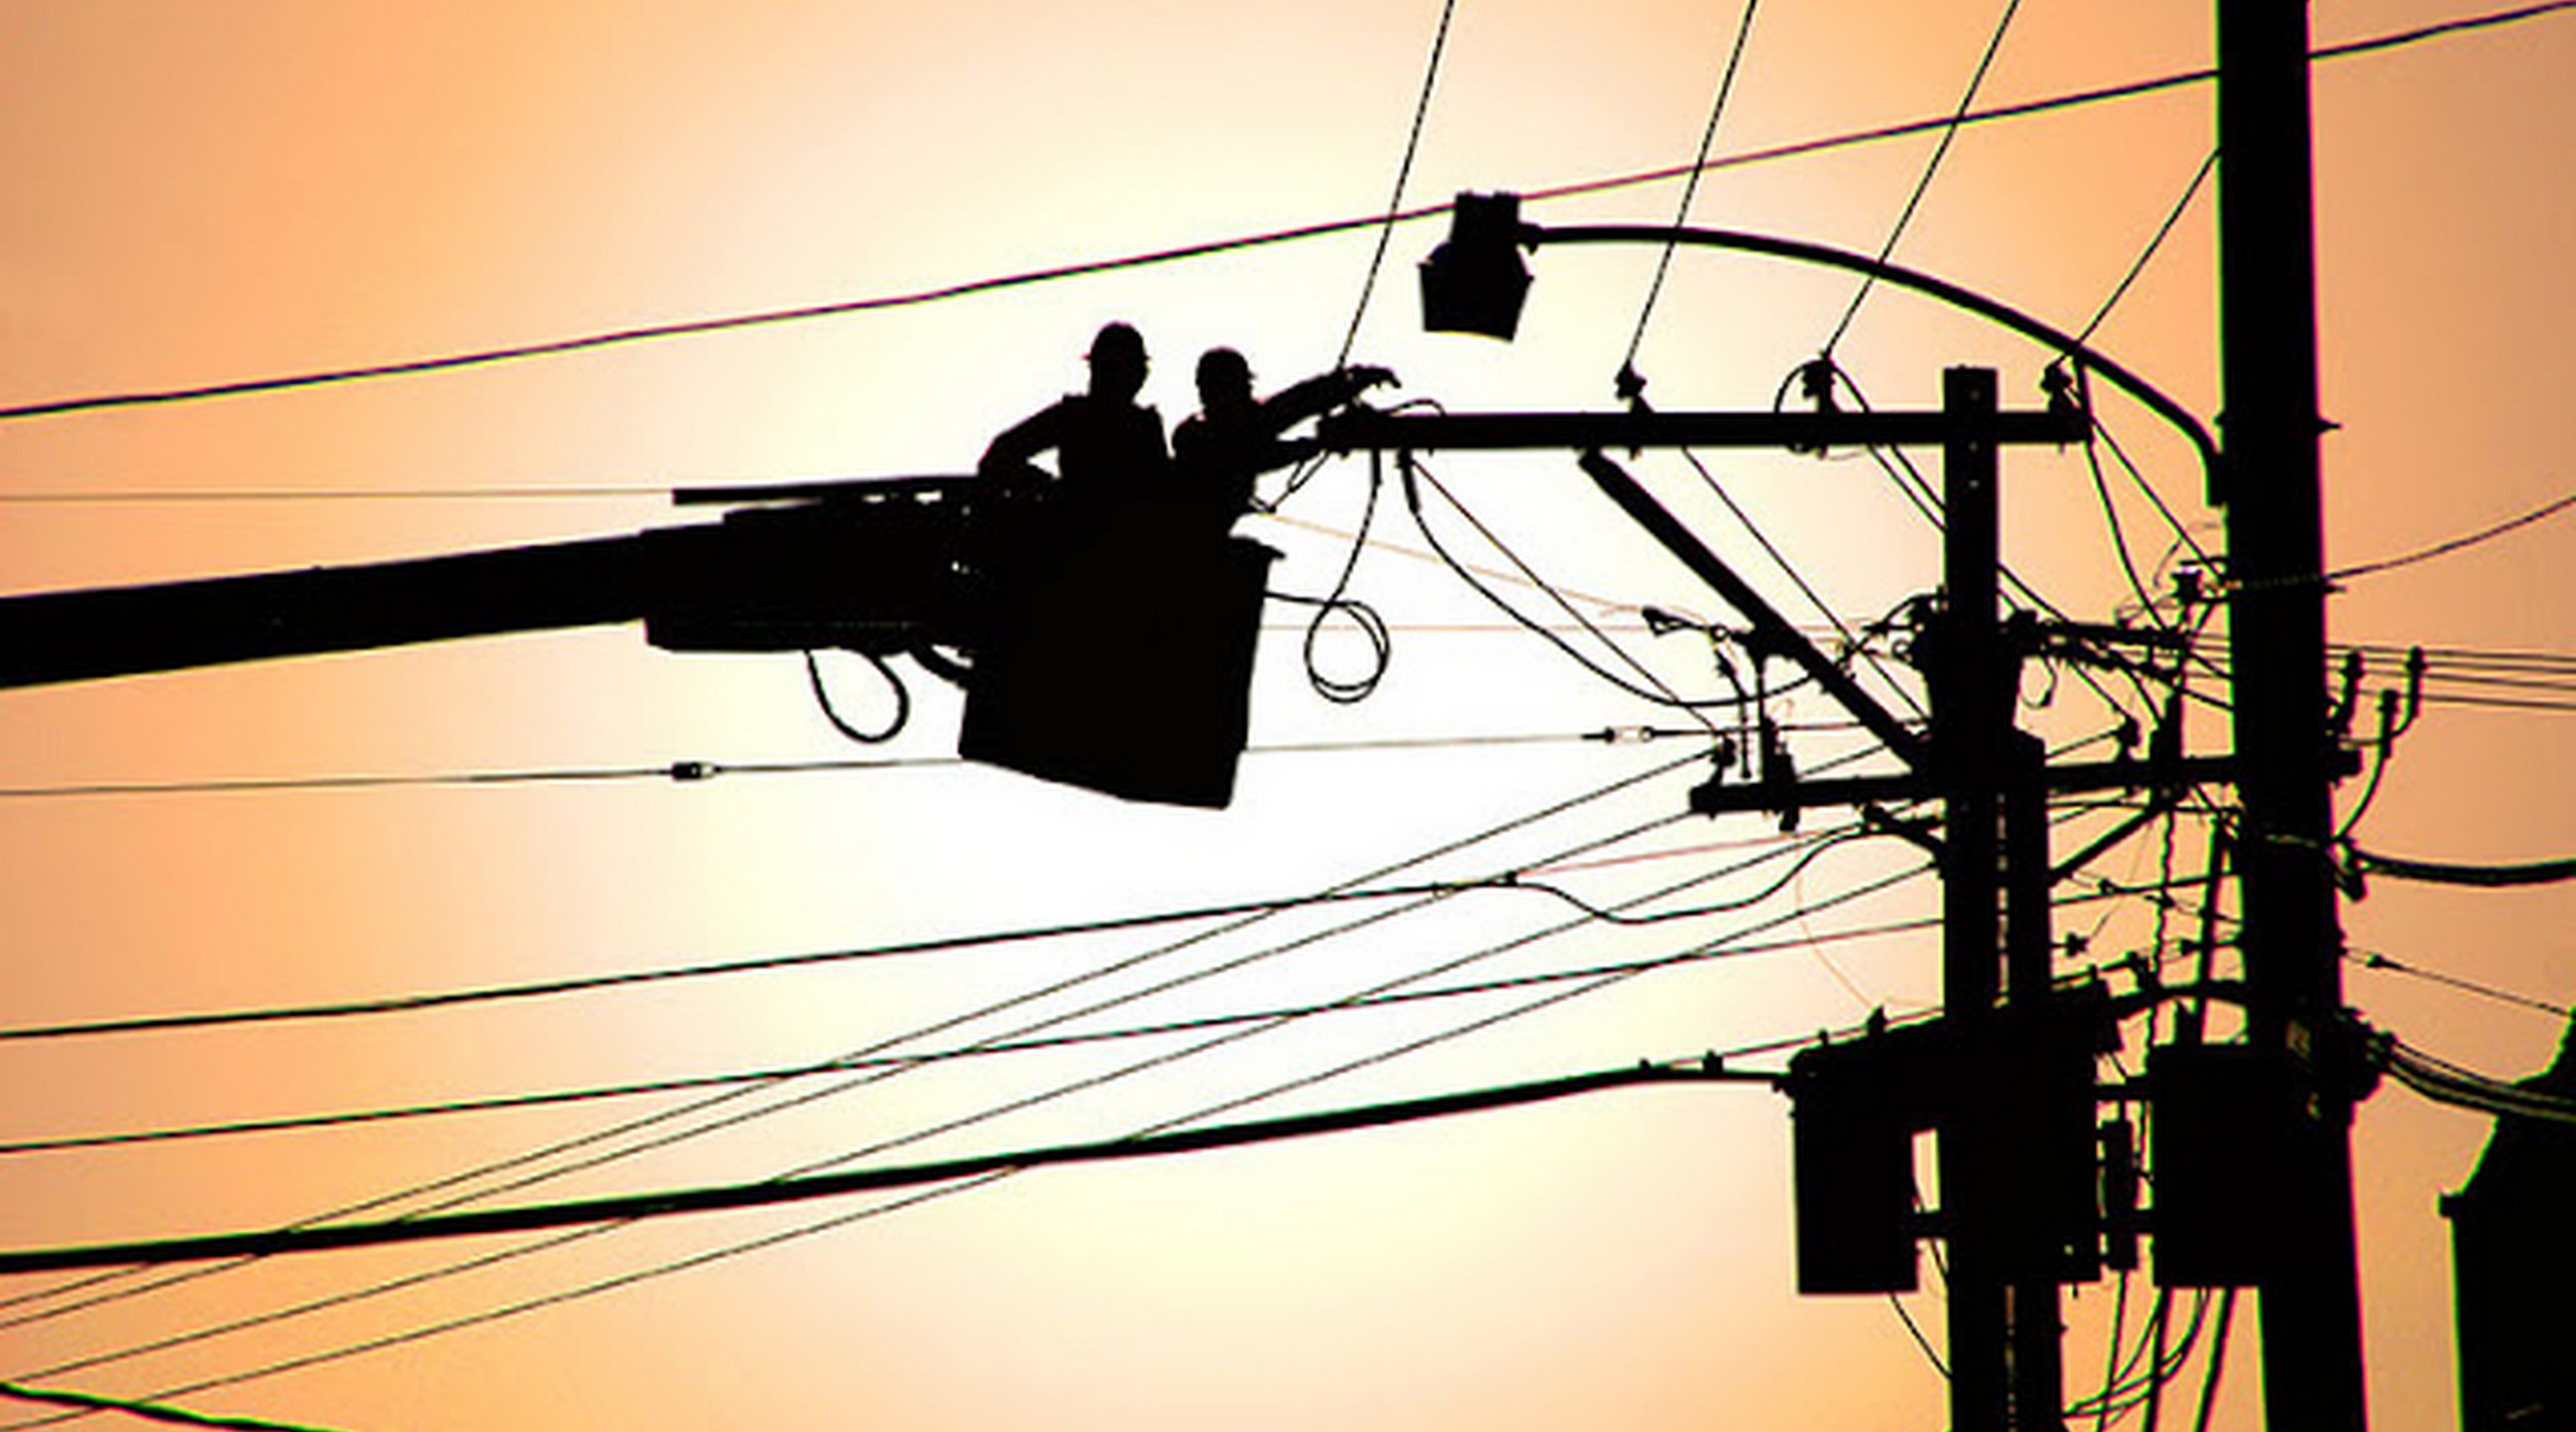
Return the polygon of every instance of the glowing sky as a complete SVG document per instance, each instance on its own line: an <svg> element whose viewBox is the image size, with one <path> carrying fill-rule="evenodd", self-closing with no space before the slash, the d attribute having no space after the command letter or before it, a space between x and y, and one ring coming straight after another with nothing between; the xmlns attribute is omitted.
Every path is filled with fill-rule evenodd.
<svg viewBox="0 0 2576 1432"><path fill-rule="evenodd" d="M0 405L317 370L885 295L1376 212L1388 202L1439 18L1436 3L631 0L84 2L0 6ZM281 1260L75 1311L58 1278L0 1282L0 1377L371 1432L552 1427L1940 1427L1942 1384L1885 1301L1792 1295L1784 1101L1733 1087L1646 1090L1432 1126L1139 1167L1043 1172L458 1331L201 1391L204 1384L667 1268L873 1206L862 1202L653 1224L409 1283L510 1242ZM1763 819L1685 823L1571 854L1682 810L1691 743L1350 746L1675 723L1516 633L1436 565L1380 547L1353 581L1399 630L1379 694L1346 708L1308 690L1291 608L1263 650L1253 741L1343 749L1255 754L1226 814L1142 809L949 764L957 702L926 677L895 770L123 797L25 794L80 785L842 759L793 659L662 656L629 631L572 633L0 695L0 919L12 960L0 1027L324 1001L855 946L1306 892L1673 762L1670 775L1394 880L1661 854L1562 874L1592 899L1623 899L1777 843ZM673 523L669 485L966 470L992 432L1081 382L1080 350L1105 317L1137 321L1157 358L1147 397L1177 422L1197 351L1230 342L1275 386L1335 360L1376 239L1363 231L936 303L316 391L0 423L0 588L17 591L466 549ZM2531 510L2569 490L2576 289L2558 262L2576 228L2561 150L2576 126L2576 21L2557 17L2321 65L2315 81L2329 563L2390 557ZM380 1019L0 1046L7 1141L779 1067L828 1058L1159 946L1125 935ZM1573 184L1688 160L1741 12L1650 0L1458 0L1406 198ZM2071 329L2091 317L2181 195L2212 142L2205 86L1962 132L1895 257ZM280 1224L444 1178L667 1106L666 1100L0 1159L0 1248ZM1796 1038L1937 1000L1937 945L1918 934L1757 955L1638 980L1247 1109L1322 1107ZM1940 115L1956 105L2004 7L1986 0L1807 0L1761 10L1715 148L1723 156ZM1654 254L1549 251L1517 344L1419 334L1411 278L1437 226L1398 228L1353 350L1450 409L1609 406ZM2373 1406L2382 1428L2451 1422L2448 1239L2434 1200L2466 1177L2486 1125L2392 1088L2364 1107L2356 1137ZM776 1176L1186 1047L1170 1039L962 1062L508 1194L517 1201ZM2437 705L2401 745L2358 838L2402 855L2511 861L2576 851L2565 713ZM873 1155L884 1162L1113 1135L1408 1045L1510 1007L1508 997L1307 1022ZM1851 301L1846 275L1684 253L1638 353L1662 407L1763 408ZM1720 477L1836 612L1864 621L1937 582L1938 539L1867 460L1713 459ZM2566 522L2349 585L2330 607L2340 641L2560 653L2576 648ZM1329 1000L1568 920L1572 909L1524 893L1471 896L1090 1018L1083 1028ZM1437 474L1540 571L1614 620L1645 602L1728 616L1620 522L1562 459L1458 459ZM2576 992L2568 894L2435 894L2382 884L2345 914L2356 948L2564 1006ZM1720 169L1698 191L1694 220L1874 252L1932 151L1926 136ZM2031 4L2017 12L1980 99L2005 105L2209 64L2207 7ZM2208 420L2218 400L2208 193L2203 192L2097 341ZM2007 461L2006 559L2076 616L2134 606L2078 452ZM1879 407L1931 405L1944 365L1986 363L2025 407L2048 354L1953 312L1878 291L1836 354ZM2422 1048L2509 1079L2546 1063L2561 1021L2417 978L2353 969L2350 1002ZM1583 932L1485 958L1458 979L1562 970L1679 950L1900 868L1905 850L1851 844L1733 923ZM1343 462L1259 529L1290 592L1330 588L1365 500L1366 465ZM959 1045L1321 928L1340 911L1236 936L919 1041ZM1650 456L1637 469L1784 609L1814 616L1685 465ZM2204 545L2218 535L2187 448L2132 406L2104 419ZM2313 7L2320 43L2380 35L2473 8L2343 0ZM1669 182L1532 206L1539 222L1671 220ZM2069 1296L2069 1395L2098 1386L2114 1291ZM1920 882L1768 932L1810 938L1937 908ZM2241 1318L2215 1426L2256 1426L2257 1342ZM2072 679L2026 721L2066 741L2110 724ZM1670 680L1707 689L1706 647L1622 634ZM362 1290L369 1296L146 1354L87 1360ZM2149 573L2173 534L2123 485L2125 531ZM2132 901L2094 933L2101 953L2148 945L2154 913ZM880 699L856 662L830 670L854 710ZM1422 545L1392 493L1377 513L1390 543ZM1862 749L1826 732L1800 737L1810 766ZM2151 835L2101 873L2152 880ZM1441 533L1500 567L1450 511Z"/></svg>

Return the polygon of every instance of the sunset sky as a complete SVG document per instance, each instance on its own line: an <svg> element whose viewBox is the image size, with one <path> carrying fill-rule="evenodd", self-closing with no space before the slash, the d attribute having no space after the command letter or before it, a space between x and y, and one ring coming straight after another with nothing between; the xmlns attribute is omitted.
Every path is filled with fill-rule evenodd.
<svg viewBox="0 0 2576 1432"><path fill-rule="evenodd" d="M1304 606L1271 603L1238 799L1222 813L1137 806L954 762L956 693L909 665L910 726L883 749L837 737L793 656L670 656L612 628L0 693L1 1251L760 1180L1367 1103L1721 1051L1768 1070L1817 1032L1938 1006L1938 945L1936 888L1902 841L1839 840L1849 815L1686 817L1708 743L1516 626L1437 559L1390 483L1349 587L1393 627L1393 656L1369 700L1329 702L1306 679ZM336 370L903 295L1384 213L1443 21L1438 2L447 0L15 1L0 22L0 409ZM1943 1380L1888 1299L1795 1296L1785 1100L1757 1084L1630 1090L1386 1131L608 1230L282 1258L206 1272L0 1278L0 1379L332 1429L1024 1428L1941 1428ZM993 433L1082 383L1082 351L1104 319L1137 323L1155 358L1145 397L1176 424L1200 350L1233 344L1272 389L1351 354L1447 410L1608 408L1656 267L1653 248L1546 249L1516 343L1420 332L1413 274L1442 228L1399 223L1368 289L1376 227L859 311L278 393L0 418L0 591L24 592L440 553L704 521L671 487L968 471ZM2554 13L2318 63L2315 110L2328 565L2376 564L2505 522L2576 492L2576 189L2576 14ZM2417 644L2443 674L2352 833L2370 851L2478 863L2576 855L2574 513L2350 581L2329 602L2332 639L2370 648L2363 717ZM1653 0L1456 0L1402 201L1568 189L1690 162L1744 12ZM1804 146L1952 113L2008 11L2004 0L1806 0L1757 11L1690 220L1875 254L1888 240L1938 136ZM2088 325L2190 187L2213 143L2210 88L2192 84L1960 130L1893 257L2071 331ZM2409 1045L2505 1080L2547 1064L2576 994L2576 896L2376 882L2346 909L2348 1003ZM1423 521L1509 603L1599 653L1515 558L1678 689L1723 695L1704 642L1645 633L1642 605L1741 624L1554 455L1433 458ZM2466 1179L2490 1125L2387 1084L2354 1132L2373 1425L2454 1426L2449 1235L2436 1203ZM1635 360L1664 409L1764 410L1854 302L1848 273L1685 250L1646 317ZM1831 612L1856 629L1939 584L1939 538L1878 462L1836 454L1706 454L1709 472ZM1509 873L1637 914L1749 901L1687 919L1619 926L1532 889L1298 908L1236 930L1210 920L380 1015L34 1039L57 1026L528 985ZM613 1100L43 1152L28 1143L762 1071L1295 1008L1724 950L1596 989L1575 980L832 1076ZM2201 70L2212 62L2208 6L2015 6L1975 106L2006 106ZM2213 192L2203 186L2093 340L2210 424L2218 406ZM1970 316L1883 286L1860 304L1834 356L1874 407L1936 406L1944 367L1992 366L2010 407L2035 407L2048 352ZM2006 456L2005 561L2078 620L2138 616L2083 450ZM1328 592L1369 509L1370 465L1342 459L1248 532L1280 550L1276 591ZM1645 454L1633 470L1795 622L1841 639L1681 456ZM2225 546L2189 446L2138 405L2101 393L2102 424L2201 548ZM2070 902L2056 918L2106 964L2196 935L2200 896ZM2091 1396L2153 1299L2145 1278L2068 1293L2067 1395ZM2022 722L2067 747L2151 714L2130 687L2031 670ZM2336 0L2311 7L2326 47L2485 13L2462 0ZM1812 690L1775 700L1803 768L1893 769ZM2166 597L2180 539L2105 445L2098 452L2135 568ZM2134 888L2203 868L2206 820L2149 828L2087 872ZM1532 221L1671 223L1683 195L1670 178L1532 201ZM2260 1345L2250 1300L2232 1327L2215 1427L2260 1426ZM888 709L865 662L823 662L854 720ZM1862 680L1898 709L1921 688L1877 641ZM1315 660L1342 679L1368 666L1349 630L1325 631ZM2198 704L2191 749L2226 749L2224 712ZM1938 1284L1902 1304L1938 1350ZM2209 1337L2166 1398L2197 1407ZM730 768L699 784L653 777L678 760ZM60 1414L0 1400L0 1432ZM2061 856L2117 813L2070 816Z"/></svg>

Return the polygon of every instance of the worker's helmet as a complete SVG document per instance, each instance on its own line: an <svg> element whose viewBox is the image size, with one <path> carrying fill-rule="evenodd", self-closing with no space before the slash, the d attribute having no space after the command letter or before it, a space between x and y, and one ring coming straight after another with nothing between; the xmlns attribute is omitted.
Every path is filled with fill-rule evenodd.
<svg viewBox="0 0 2576 1432"><path fill-rule="evenodd" d="M1234 348L1220 346L1206 350L1198 360L1195 373L1196 384L1203 394L1213 391L1249 392L1253 377L1246 358Z"/></svg>
<svg viewBox="0 0 2576 1432"><path fill-rule="evenodd" d="M1106 324L1096 333L1086 359L1095 366L1105 363L1141 370L1147 363L1145 346L1141 335L1135 327L1122 321L1113 321Z"/></svg>

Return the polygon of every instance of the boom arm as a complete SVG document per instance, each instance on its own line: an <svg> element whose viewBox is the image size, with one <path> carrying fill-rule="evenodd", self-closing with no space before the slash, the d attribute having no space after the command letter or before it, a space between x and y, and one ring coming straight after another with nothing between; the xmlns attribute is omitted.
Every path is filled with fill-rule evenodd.
<svg viewBox="0 0 2576 1432"><path fill-rule="evenodd" d="M918 478L679 493L682 502L742 503L717 522L588 540L372 564L234 576L141 586L0 597L0 689L516 632L642 622L649 642L665 650L758 652L843 648L881 656L909 651L968 688L958 747L963 757L1134 800L1209 807L1228 805L1247 730L1246 700L1271 551L1245 539L1199 540L1139 517L1132 526L1050 522L1046 498L966 478ZM965 666L930 654L934 647L964 653Z"/></svg>
<svg viewBox="0 0 2576 1432"><path fill-rule="evenodd" d="M857 484L787 506L741 508L718 522L611 537L417 559L111 588L0 597L0 686L17 687L537 630L642 622L655 646L682 651L772 651L836 647L884 653L963 636L965 542L971 483L963 478Z"/></svg>

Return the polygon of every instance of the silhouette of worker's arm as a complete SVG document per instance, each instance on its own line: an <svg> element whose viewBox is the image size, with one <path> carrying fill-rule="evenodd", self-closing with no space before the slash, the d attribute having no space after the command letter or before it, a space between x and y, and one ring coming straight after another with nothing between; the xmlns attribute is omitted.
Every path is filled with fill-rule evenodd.
<svg viewBox="0 0 2576 1432"><path fill-rule="evenodd" d="M1383 367L1363 365L1340 368L1299 382L1262 401L1261 408L1273 432L1282 432L1307 418L1314 417L1350 403L1370 387L1395 383L1395 374Z"/></svg>
<svg viewBox="0 0 2576 1432"><path fill-rule="evenodd" d="M993 438L978 464L978 475L989 477L1026 473L1037 455L1057 447L1062 439L1065 417L1065 403L1058 402L1017 423Z"/></svg>

